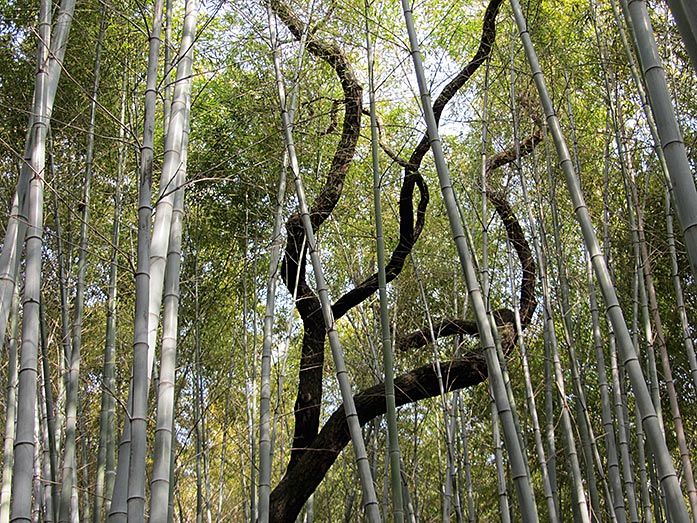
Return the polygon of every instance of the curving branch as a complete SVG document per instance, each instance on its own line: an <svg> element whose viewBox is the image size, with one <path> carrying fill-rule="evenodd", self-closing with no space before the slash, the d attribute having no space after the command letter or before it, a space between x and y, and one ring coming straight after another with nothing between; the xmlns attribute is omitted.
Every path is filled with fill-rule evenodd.
<svg viewBox="0 0 697 523"><path fill-rule="evenodd" d="M326 453L318 449L334 449L331 462L325 462L326 471L348 440L345 422L339 420L344 414L336 412L318 435L326 332L317 296L307 281L306 268L306 239L298 214L290 217L286 223L288 237L281 268L281 276L288 290L296 295L295 305L303 321L303 337L297 399L294 407L295 429L291 457L284 478L272 494L273 521L292 521L306 499L325 474L314 468L314 459ZM306 33L308 51L316 58L330 65L340 81L344 95L344 117L339 140L323 186L311 206L310 215L313 229L317 230L332 213L341 195L345 177L355 153L360 130L362 89L343 50L335 44L321 40L313 30L308 33L305 25L284 0L269 0L272 9L298 41ZM418 170L428 149L428 137L424 136L403 166L404 174L399 200L399 239L386 267L387 282L392 281L398 276L423 229L429 198L428 188ZM485 13L480 44L473 58L444 89L434 103L434 111L438 120L443 109L486 59L496 38L495 18L503 0L490 0ZM439 391L433 370L427 366L405 375L397 380L399 405L436 395ZM451 363L449 385L458 388L483 381L487 375L482 355L473 354ZM333 306L334 317L339 318L377 291L378 283L376 273L341 297ZM357 407L362 422L384 412L384 394L377 387L357 395ZM414 192L418 190L418 202L414 210ZM341 432L342 436L334 440L335 431ZM295 482L303 476L303 487Z"/></svg>
<svg viewBox="0 0 697 523"><path fill-rule="evenodd" d="M536 269L534 258L521 226L509 202L505 191L487 187L486 192L504 226L508 239L516 252L521 265L522 272L519 298L521 329L526 329L530 323L537 305L535 293ZM531 153L543 137L541 130L537 129L534 133L522 141L517 148L514 146L493 156L486 162L487 175L496 169L512 163ZM433 326L433 335L436 339L457 334L470 336L477 335L477 326L473 320L453 319L444 319ZM425 346L432 341L430 327L426 326L416 331L398 338L395 345L398 351ZM493 315L497 325L514 331L514 313L506 307L493 311ZM515 336L507 336L503 352L508 352L513 346Z"/></svg>
<svg viewBox="0 0 697 523"><path fill-rule="evenodd" d="M272 515L270 521L274 523L293 522L299 514L305 502L318 486L350 438L342 405L333 413L317 436L292 468L288 470L271 495ZM487 188L486 192L503 222L509 239L517 253L522 266L521 299L521 325L524 330L529 325L536 306L535 288L536 270L531 250L504 191ZM487 379L487 367L483 352L479 349L460 357L441 364L444 388L448 392L476 385ZM400 406L440 395L439 380L433 365L428 364L402 375L395 380L396 405ZM386 406L384 384L378 384L353 396L361 425L385 413ZM520 144L518 150L511 148L495 155L487 163L488 173L530 153L543 137L539 129ZM472 336L478 336L478 329L475 321L447 319L440 322L433 327L436 338L456 334ZM504 333L504 351L508 353L515 343L514 313L504 307L493 312L494 321ZM430 330L422 329L398 339L396 345L397 350L422 347L431 341Z"/></svg>
<svg viewBox="0 0 697 523"><path fill-rule="evenodd" d="M419 171L420 166L429 148L429 140L426 132L412 153L409 159L405 162L384 145L384 139L382 147L392 159L405 168L404 177L399 200L399 223L400 233L398 243L394 250L386 267L386 278L388 283L392 281L400 274L406 260L423 229L425 214L429 199L428 189ZM489 55L496 38L496 17L503 0L490 0L484 15L481 38L477 51L469 62L445 87L432 105L437 123L445 106L466 83L485 61ZM338 299L332 309L337 319L375 293L378 287L377 272ZM419 189L419 199L416 212L416 220L414 216L413 198L415 188Z"/></svg>

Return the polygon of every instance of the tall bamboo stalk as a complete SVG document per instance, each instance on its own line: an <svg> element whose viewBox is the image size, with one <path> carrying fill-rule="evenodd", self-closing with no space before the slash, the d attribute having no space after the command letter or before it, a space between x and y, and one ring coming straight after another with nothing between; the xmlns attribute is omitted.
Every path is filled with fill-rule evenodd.
<svg viewBox="0 0 697 523"><path fill-rule="evenodd" d="M628 5L625 13L627 20L633 27L650 104L652 108L668 170L674 191L675 205L684 237L693 275L697 278L697 190L678 123L668 90L665 74L657 48L645 0L620 0Z"/></svg>
<svg viewBox="0 0 697 523"><path fill-rule="evenodd" d="M658 347L661 360L663 378L668 394L672 419L683 468L683 475L694 522L697 522L697 491L688 447L670 362L663 324L659 309L653 275L652 261L649 255L643 222L643 214L640 204L630 155L625 143L626 137L622 136L620 150L623 154L625 168L623 172L627 178L625 182L628 190L629 211L636 215L629 222L636 221L636 238L639 262L643 273L645 284L645 293L648 298L648 307L655 330L655 342ZM622 112L618 110L620 132L623 136L623 123Z"/></svg>
<svg viewBox="0 0 697 523"><path fill-rule="evenodd" d="M281 116L284 132L284 139L295 183L296 192L300 209L300 215L307 239L307 243L317 284L317 291L320 300L327 336L329 340L346 416L347 423L352 441L360 478L363 496L363 504L368 520L372 523L380 521L379 509L364 443L356 411L347 371L345 367L341 345L335 326L326 284L316 245L315 237L306 200L292 133L292 126L287 109L285 90L278 56L274 55L274 67L280 103Z"/></svg>
<svg viewBox="0 0 697 523"><path fill-rule="evenodd" d="M563 372L560 359L552 309L552 304L546 265L546 258L541 249L536 248L538 269L542 283L543 305L543 315L547 334L550 346L554 373L554 382L559 395L559 400L561 404L561 413L562 431L572 480L571 489L572 499L577 508L578 517L581 522L586 523L590 522L590 515L582 480L573 427L571 420L571 413L565 389Z"/></svg>
<svg viewBox="0 0 697 523"><path fill-rule="evenodd" d="M3 456L2 487L0 494L0 523L8 523L10 516L10 500L14 459L15 424L17 408L17 376L18 372L17 365L18 353L17 349L19 329L19 289L15 286L10 314L10 336L7 346L7 381L6 402Z"/></svg>
<svg viewBox="0 0 697 523"><path fill-rule="evenodd" d="M676 304L680 318L682 333L682 339L685 349L695 390L697 390L697 361L689 323L686 312L685 303L679 271L673 225L673 215L670 195L670 191L666 187L665 194L666 222L667 238L671 260L671 277L673 282L676 298Z"/></svg>
<svg viewBox="0 0 697 523"><path fill-rule="evenodd" d="M267 279L265 312L264 319L261 370L260 402L259 413L260 418L259 439L259 488L258 513L259 523L268 523L269 517L269 502L272 466L271 425L271 372L273 340L273 328L275 309L275 294L282 241L283 213L283 206L286 190L286 169L287 153L284 153L284 167L280 169L276 199L268 275ZM275 20L270 5L266 5L272 52L276 57L279 53ZM291 109L295 98L294 89L291 95ZM293 118L289 117L292 125Z"/></svg>
<svg viewBox="0 0 697 523"><path fill-rule="evenodd" d="M445 436L446 450L446 459L445 476L442 500L442 521L446 523L450 520L453 491L452 486L452 470L454 466L454 455L453 440L449 426L449 419L452 408L447 406L446 394L440 361L440 356L438 350L437 336L435 332L433 317L431 314L427 296L421 273L420 265L415 253L413 251L411 255L413 264L414 272L425 311L430 339L433 350L433 363L440 394L439 398L443 420L443 429L442 431Z"/></svg>
<svg viewBox="0 0 697 523"><path fill-rule="evenodd" d="M29 162L25 161L21 165L17 188L12 204L6 229L0 260L0 340L5 338L6 328L23 245L28 224L28 212L27 208L30 182L34 175ZM76 0L63 0L56 15L50 40L44 40L45 46L51 46L45 66L47 75L45 83L45 116L47 123L50 119L62 69L64 56L73 16ZM37 145L34 141L35 135L32 131L35 125L34 120L39 115L35 114L30 115L24 157L29 158Z"/></svg>
<svg viewBox="0 0 697 523"><path fill-rule="evenodd" d="M669 6L677 25L686 48L688 52L693 69L697 72L697 4L688 0L666 0Z"/></svg>
<svg viewBox="0 0 697 523"><path fill-rule="evenodd" d="M173 439L175 396L175 375L177 360L177 334L180 293L179 286L181 267L182 238L184 205L184 190L183 183L185 179L188 135L186 132L182 146L182 162L176 176L176 190L175 194L165 275L163 324L155 438L149 514L151 523L164 523L168 521Z"/></svg>
<svg viewBox="0 0 697 523"><path fill-rule="evenodd" d="M381 192L381 173L379 157L378 130L376 117L374 71L374 59L369 20L369 5L367 0L365 4L365 23L369 84L369 95L371 134L371 143L373 182L373 193L377 250L379 299L380 309L380 321L382 344L386 411L388 435L389 461L392 495L393 519L394 523L404 523L404 515L400 468L401 454L399 445L394 386L394 359L391 339L385 267L385 244L382 215Z"/></svg>
<svg viewBox="0 0 697 523"><path fill-rule="evenodd" d="M88 226L89 221L90 195L93 166L95 126L100 77L101 55L106 23L106 6L102 6L101 16L93 72L93 81L90 102L90 114L88 127L82 200L78 206L81 211L80 222L80 242L72 330L72 341L67 380L66 422L60 506L59 523L66 523L71 520L71 499L77 486L73 484L74 468L76 460L76 434L77 430L79 375L81 360L82 332L87 266Z"/></svg>
<svg viewBox="0 0 697 523"><path fill-rule="evenodd" d="M510 246L509 245L507 259L508 263L509 277L511 284L511 294L513 298L515 326L517 335L523 370L526 398L528 405L528 411L534 434L535 447L540 467L544 494L548 512L548 518L551 523L556 523L559 517L556 506L545 453L532 383L527 348L521 324L520 307L518 300L518 294L515 288L515 276ZM520 163L520 144L518 116L515 107L512 107L514 142L516 158L514 167L519 177L524 201L530 223L535 223L528 195L526 178L523 174ZM514 51L511 44L511 104L515 106L516 95L515 86ZM536 252L539 248L537 231L532 230L532 242ZM556 205L552 200L552 215L554 220L556 215ZM555 237L558 232L555 219ZM542 226L542 220L537 220ZM543 228L541 235L545 236Z"/></svg>
<svg viewBox="0 0 697 523"><path fill-rule="evenodd" d="M463 229L448 167L445 161L436 121L434 116L420 52L411 7L409 0L402 0L402 6L408 31L412 58L419 86L422 105L427 125L430 144L434 155L442 193L448 214L451 229L477 323L481 344L486 358L487 366L497 408L503 427L504 437L509 455L521 514L523 521L537 521L538 519L533 490L527 470L527 464L516 429L499 361L496 352L491 325L487 316L485 305Z"/></svg>
<svg viewBox="0 0 697 523"><path fill-rule="evenodd" d="M46 138L48 125L47 94L49 48L51 33L50 19L51 13L51 1L41 0L40 5L38 32L37 56L32 125L32 146L29 164L32 173L29 191L29 219L26 237L26 260L21 349L17 397L18 401L10 517L12 522L28 522L32 520L32 492L35 452L35 434L37 398L37 363L40 338L40 303L43 233L43 197L45 166Z"/></svg>
<svg viewBox="0 0 697 523"><path fill-rule="evenodd" d="M149 290L148 295L147 342L139 340L134 346L133 398L131 418L132 438L129 463L128 514L129 523L137 523L143 520L145 505L145 474L147 409L150 381L157 339L166 263L169 244L173 205L176 188L176 176L182 164L184 136L187 123L191 84L194 42L199 4L198 0L187 0L183 26L169 128L167 133L158 200L149 249ZM158 22L161 26L162 5L157 5Z"/></svg>
<svg viewBox="0 0 697 523"><path fill-rule="evenodd" d="M247 276L249 269L248 261L249 257L249 233L248 229L249 215L248 193L245 193L245 209L243 271L242 281L243 293L243 301L242 322L244 326L242 333L243 367L244 367L247 428L247 437L250 453L250 467L249 471L250 479L249 485L250 523L254 523L257 519L257 507L256 482L257 461L256 456L257 451L254 424L256 403L255 399L256 391L256 374L255 355L250 356L250 346L247 325L254 324L254 320L250 321L249 293ZM210 477L206 473L206 478Z"/></svg>
<svg viewBox="0 0 697 523"><path fill-rule="evenodd" d="M40 418L39 428L42 453L41 454L41 478L52 479L52 465L51 446L49 443L50 427L48 421L49 420L48 407L49 402L46 399L48 390L47 383L50 388L50 380L44 375L39 385L38 407L38 411ZM51 481L44 480L42 487L42 497L43 499L41 515L45 523L52 523L54 520L54 514L52 488ZM49 366L42 366L42 374L45 373ZM45 354L41 354L43 359Z"/></svg>
<svg viewBox="0 0 697 523"><path fill-rule="evenodd" d="M121 206L121 187L125 165L125 154L124 139L126 100L126 68L122 76L119 125L119 143L117 157L117 172L114 199L113 226L112 230L109 281L107 293L107 314L102 376L102 390L100 416L99 441L92 515L94 523L100 523L104 512L109 513L115 472L114 467L114 458L115 432L114 421L115 399L116 308L117 302L118 250L120 234Z"/></svg>
<svg viewBox="0 0 697 523"><path fill-rule="evenodd" d="M136 364L141 365L137 372L142 374L146 369L143 359L147 359L148 347L148 312L150 275L149 270L150 248L150 232L152 212L151 201L152 168L154 152L154 139L155 107L157 95L157 76L162 18L163 0L154 0L152 27L149 36L149 48L145 97L143 139L141 143L138 194L138 219L137 264L135 278L134 356L133 369L136 373ZM142 390L136 392L131 385L122 435L119 445L118 453L117 470L109 515L109 523L125 522L127 517L132 435L131 425L134 408L133 398L137 392L145 404L147 397L147 383L139 385ZM141 504L144 511L144 480L138 486L143 488ZM136 456L142 463L143 475L145 456ZM136 381L136 374L132 373L132 381ZM139 422L144 425L144 418Z"/></svg>
<svg viewBox="0 0 697 523"><path fill-rule="evenodd" d="M488 105L490 61L488 58L485 66L484 89L482 100L482 138L481 161L481 196L482 252L480 271L483 297L488 314L491 310L489 296L488 229L489 219L487 209L488 198L486 192L488 182L487 161L488 127ZM510 523L510 511L506 481L505 466L503 459L503 443L501 439L499 426L500 422L490 383L489 389L490 395L490 406L492 429L492 441L494 449L498 494L499 512L502 523ZM469 517L475 517L472 513Z"/></svg>

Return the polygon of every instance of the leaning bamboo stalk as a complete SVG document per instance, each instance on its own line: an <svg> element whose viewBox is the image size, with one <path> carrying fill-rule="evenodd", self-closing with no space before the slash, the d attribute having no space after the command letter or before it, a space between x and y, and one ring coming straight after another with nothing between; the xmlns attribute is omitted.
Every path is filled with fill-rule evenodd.
<svg viewBox="0 0 697 523"><path fill-rule="evenodd" d="M165 287L162 341L157 410L157 427L156 425L150 503L150 522L155 523L166 523L168 517L171 468L171 454L173 443L173 432L175 397L175 375L177 356L177 334L179 303L180 296L179 285L181 266L182 237L184 204L184 191L183 184L186 166L185 160L177 174L176 186L165 277Z"/></svg>
<svg viewBox="0 0 697 523"><path fill-rule="evenodd" d="M626 521L627 517L622 492L620 472L608 387L606 366L599 320L599 311L595 286L592 279L592 265L587 258L588 283L593 334L601 398L601 414L606 433L606 446L608 469L613 506L619 523ZM608 119L608 127L612 118L613 122L616 112L614 108L609 76L609 63L607 59L604 44L595 14L592 19L600 61L603 65L602 70L603 81L608 112L613 117ZM631 521L638 521L638 514L636 500L636 494L633 487L627 489L627 497ZM608 129L604 158L605 180L608 180L610 134ZM596 12L594 0L590 0L590 5L592 12ZM622 30L622 39L626 49L628 49L625 35ZM604 191L604 205L607 210L607 191ZM633 63L629 65L636 78L636 69ZM645 107L647 117L653 118L650 110ZM640 95L642 103L645 99L641 90ZM657 148L661 159L662 155L661 149ZM612 7L616 10L614 2ZM630 53L629 58L633 61ZM643 89L640 82L639 87Z"/></svg>
<svg viewBox="0 0 697 523"><path fill-rule="evenodd" d="M697 72L697 4L691 1L681 0L666 0L669 6L691 61L693 69Z"/></svg>
<svg viewBox="0 0 697 523"><path fill-rule="evenodd" d="M538 269L542 283L544 327L547 333L551 351L555 385L558 392L561 405L561 415L562 429L572 482L571 487L571 495L576 508L579 520L584 523L590 522L590 514L583 485L574 432L571 420L571 413L565 389L563 372L558 351L558 345L554 321L550 289L547 274L545 254L536 245Z"/></svg>
<svg viewBox="0 0 697 523"><path fill-rule="evenodd" d="M638 358L630 337L607 267L605 258L600 250L596 236L578 179L569 156L568 149L545 82L518 0L511 0L511 4L543 107L548 126L553 137L566 182L583 235L585 244L590 254L596 276L606 303L607 313L612 323L622 356L623 362L632 384L637 404L647 432L647 439L656 458L661 485L666 495L674 523L687 523L689 519L676 472L656 415ZM693 231L697 234L697 228Z"/></svg>
<svg viewBox="0 0 697 523"><path fill-rule="evenodd" d="M273 435L271 427L271 372L273 340L273 329L275 305L275 292L278 279L278 270L282 245L283 205L286 192L288 155L284 152L283 165L279 173L269 266L266 290L266 299L263 332L260 397L259 460L258 517L260 523L268 523L270 506L271 476L273 460ZM277 56L279 52L277 33L276 20L269 4L267 13L272 53ZM288 110L290 123L293 124L299 84L295 82L292 87ZM297 61L297 70L301 70L309 24L307 24L301 38ZM282 389L279 383L279 396ZM294 287L297 288L297 280Z"/></svg>
<svg viewBox="0 0 697 523"><path fill-rule="evenodd" d="M320 300L325 326L329 340L346 416L346 421L350 432L362 487L363 497L363 505L368 519L371 523L380 522L380 514L365 447L358 419L348 376L343 357L343 351L335 325L323 271L317 250L315 237L306 200L292 133L292 125L288 114L285 91L278 57L274 56L274 64L286 149L294 178L297 197L300 208L300 215L305 233L317 284L317 290Z"/></svg>
<svg viewBox="0 0 697 523"><path fill-rule="evenodd" d="M617 435L627 500L629 505L630 523L639 523L639 513L634 479L633 460L630 447L630 427L628 403L625 384L626 380L624 371L618 364L616 339L606 311L605 315L608 326L608 349L612 381L612 393L614 408L618 426ZM611 272L613 261L612 256L610 230L610 204L608 199L610 175L610 147L611 139L608 133L606 137L604 154L603 201L603 250L608 264L608 268ZM646 462L644 458L644 448L643 427L639 416L636 423L637 431L637 461L640 475L641 501L645 506L649 503L648 488L648 480L646 474ZM638 337L638 299L633 299L633 315L632 332ZM593 267L589 256L587 256L591 281L593 274ZM632 342L638 347L638 338ZM607 125L609 130L610 121L608 120Z"/></svg>
<svg viewBox="0 0 697 523"><path fill-rule="evenodd" d="M543 328L544 358L544 383L545 405L545 440L548 458L547 465L548 473L556 515L560 514L559 490L557 485L556 464L556 446L554 413L553 370L550 339L547 330ZM553 176L549 146L549 140L545 140L545 169L547 180L547 187L550 193L551 213L554 227L556 211L556 182ZM539 239L540 245L546 247L546 232L543 220L538 220L540 229ZM538 207L543 208L540 191L538 192ZM538 187L545 185L538 182Z"/></svg>
<svg viewBox="0 0 697 523"><path fill-rule="evenodd" d="M558 279L561 296L562 329L569 354L569 366L571 371L573 392L576 397L575 406L577 418L577 424L583 453L587 487L590 499L589 513L592 521L596 521L600 513L600 499L593 465L595 456L598 454L592 424L588 412L585 392L576 351L577 341L573 329L573 323L568 272L559 234L555 234L555 252L558 269ZM564 75L567 86L565 91L572 143L573 160L577 172L581 171L578 149L578 141L568 75L565 70ZM614 508L608 497L607 507L611 520L615 520ZM597 467L606 492L608 490L602 465Z"/></svg>
<svg viewBox="0 0 697 523"><path fill-rule="evenodd" d="M697 489L695 485L694 475L678 400L677 393L671 367L663 324L659 309L653 275L652 263L649 254L643 224L643 214L641 210L630 156L623 138L620 151L624 152L624 173L626 177L627 195L629 212L634 214L629 223L636 222L636 232L635 236L638 252L638 261L643 271L645 285L645 294L648 299L648 309L655 328L655 342L658 347L661 361L663 378L668 393L670 409L683 468L683 476L693 517L693 521L697 521ZM618 111L620 130L621 135L623 130L622 112Z"/></svg>
<svg viewBox="0 0 697 523"><path fill-rule="evenodd" d="M667 238L671 260L671 276L675 291L677 308L680 318L682 339L686 352L692 378L695 389L697 390L697 360L685 306L685 301L679 271L673 224L673 215L669 188L665 189L666 224Z"/></svg>
<svg viewBox="0 0 697 523"><path fill-rule="evenodd" d="M415 253L413 251L411 255L414 272L417 282L421 299L423 303L427 320L430 341L433 348L433 364L440 393L439 397L444 426L443 432L445 436L446 450L447 453L446 458L445 479L443 491L441 516L444 522L450 521L452 496L453 495L451 477L452 468L454 465L454 453L453 442L448 422L450 409L447 404L446 397L446 391L444 383L433 318L431 314L427 296L421 275L421 267Z"/></svg>
<svg viewBox="0 0 697 523"><path fill-rule="evenodd" d="M434 116L420 52L410 4L408 0L401 0L408 32L412 58L417 78L431 146L434 156L442 193L445 202L451 229L470 298L474 311L480 337L480 342L485 354L489 375L499 416L502 422L505 439L511 463L516 491L523 521L537 521L538 519L533 490L527 470L527 463L519 440L494 343L492 329L487 316L483 298L463 229L448 167L445 161L436 121Z"/></svg>
<svg viewBox="0 0 697 523"><path fill-rule="evenodd" d="M22 339L20 353L20 365L18 374L17 409L17 420L14 452L13 481L11 495L11 522L32 522L32 489L34 470L36 412L37 402L37 364L40 333L40 316L39 311L41 285L43 232L43 197L45 166L46 138L48 125L47 96L49 46L51 31L50 23L51 9L50 0L41 0L40 6L37 53L37 68L35 84L32 125L32 147L29 165L32 173L29 189L29 219L26 237L26 261L23 306Z"/></svg>
<svg viewBox="0 0 697 523"><path fill-rule="evenodd" d="M489 222L487 208L488 199L486 192L488 182L487 161L488 126L488 104L490 60L487 59L485 69L482 118L481 180L482 252L480 271L483 297L487 311L490 311L489 294L488 231ZM503 445L500 434L499 423L499 418L490 384L489 390L490 394L490 406L492 429L492 441L494 448L498 495L499 512L502 523L510 523L510 512L506 482L505 467L503 460ZM470 513L470 518L474 518L474 514Z"/></svg>
<svg viewBox="0 0 697 523"><path fill-rule="evenodd" d="M590 308L592 324L592 330L601 399L601 413L603 425L605 432L605 440L608 472L612 501L618 523L625 523L627 519L616 443L614 426L612 418L611 404L602 335L600 326L599 311L595 287L592 278L592 267L589 260L587 260L587 272ZM630 513L631 521L636 521L639 516L631 511L636 511L636 501L634 489L627 490L627 495Z"/></svg>

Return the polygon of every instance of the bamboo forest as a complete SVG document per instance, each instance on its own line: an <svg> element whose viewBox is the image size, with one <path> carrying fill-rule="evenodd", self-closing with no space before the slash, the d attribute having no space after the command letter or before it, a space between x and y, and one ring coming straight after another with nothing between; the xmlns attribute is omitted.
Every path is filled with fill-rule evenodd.
<svg viewBox="0 0 697 523"><path fill-rule="evenodd" d="M483 523L697 523L697 187L697 2L683 0L0 0L0 428L2 435L0 522Z"/></svg>

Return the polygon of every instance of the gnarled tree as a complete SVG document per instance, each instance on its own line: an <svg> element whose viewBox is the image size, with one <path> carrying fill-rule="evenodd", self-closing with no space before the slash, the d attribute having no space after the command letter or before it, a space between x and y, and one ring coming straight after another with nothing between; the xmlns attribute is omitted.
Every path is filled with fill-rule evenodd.
<svg viewBox="0 0 697 523"><path fill-rule="evenodd" d="M322 385L326 331L318 297L308 282L306 273L307 251L305 234L298 214L293 214L286 223L287 239L281 273L285 285L295 297L295 304L303 323L302 349L296 402L293 447L285 474L271 494L271 522L292 522L350 439L343 408L339 406L320 430L319 426L322 398ZM314 30L307 32L307 49L314 58L325 62L334 70L343 90L343 118L340 137L323 184L312 204L310 212L313 229L317 231L333 212L341 196L346 175L354 158L360 135L362 108L362 88L345 52L335 43L324 40ZM396 279L423 230L429 198L428 187L419 170L429 146L428 136L424 135L407 160L401 158L385 143L381 144L386 153L404 169L399 200L399 238L386 267L387 283ZM536 307L535 287L536 271L529 245L504 191L487 188L486 192L504 226L508 239L515 250L521 265L522 279L520 289L521 326L524 330L530 323ZM496 38L496 17L502 0L491 0L486 8L479 47L472 58L444 88L433 105L435 116L439 120L446 105L467 82L489 55ZM482 351L475 350L441 364L445 390L450 391L479 384L487 378L487 367ZM441 394L434 366L427 364L395 378L396 404L400 406ZM360 423L364 424L385 412L384 384L378 384L356 394L355 401ZM373 274L338 299L332 306L334 317L339 318L374 294L378 288L378 274ZM486 167L489 172L515 161L518 155L528 154L541 139L541 132L537 131L521 143L517 153L514 147L490 158ZM434 328L435 337L457 335L478 336L475 321L456 319L442 319ZM283 0L270 0L271 7L297 40L306 32L305 24ZM494 313L506 354L514 347L516 339L513 311L500 308ZM398 337L396 345L400 351L421 347L431 341L430 330L426 328Z"/></svg>

